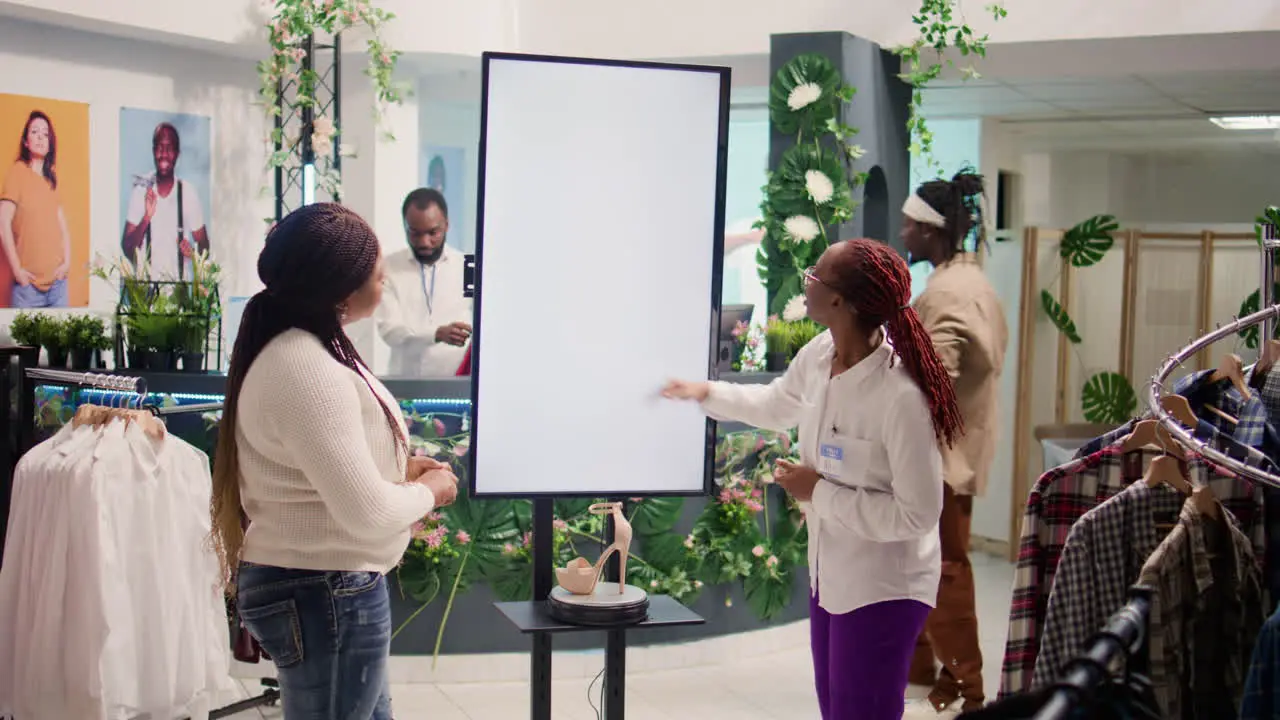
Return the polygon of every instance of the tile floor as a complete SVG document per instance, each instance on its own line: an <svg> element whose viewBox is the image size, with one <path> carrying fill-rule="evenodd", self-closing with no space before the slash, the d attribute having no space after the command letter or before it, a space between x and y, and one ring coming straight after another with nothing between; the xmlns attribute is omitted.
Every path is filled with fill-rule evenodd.
<svg viewBox="0 0 1280 720"><path fill-rule="evenodd" d="M752 720L806 720L819 718L813 691L806 623L801 622L770 630L676 646L634 649L628 655L627 708L628 720L670 720L677 718ZM468 658L441 658L440 668L432 672L429 658L394 658L392 670L396 720L515 720L528 717L527 665L527 656L472 656ZM984 555L974 555L978 594L977 601L988 698L994 697L998 684L1013 573L1010 563ZM557 720L595 720L598 716L588 697L588 687L603 665L602 652L556 653L553 686L553 717ZM236 715L235 720L272 719L282 717L278 708L265 708ZM245 678L241 683L253 690L257 681ZM598 707L599 681L592 686ZM658 669L680 664L680 669Z"/></svg>

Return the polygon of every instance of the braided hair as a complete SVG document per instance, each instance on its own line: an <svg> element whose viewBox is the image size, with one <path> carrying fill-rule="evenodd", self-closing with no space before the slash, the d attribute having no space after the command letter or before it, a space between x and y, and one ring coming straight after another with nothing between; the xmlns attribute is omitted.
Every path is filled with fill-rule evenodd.
<svg viewBox="0 0 1280 720"><path fill-rule="evenodd" d="M334 203L319 203L302 207L288 215L270 230L258 261L258 275L266 287L251 298L246 305L229 364L225 402L214 456L212 512L214 546L218 553L227 590L234 592L233 581L244 537L236 443L236 429L239 395L249 368L270 341L289 329L300 329L317 336L334 360L355 372L373 389L364 371L368 369L342 326L343 306L347 298L367 283L374 272L379 254L379 242L368 224L351 210ZM400 452L407 455L407 444L391 408L374 392Z"/></svg>
<svg viewBox="0 0 1280 720"><path fill-rule="evenodd" d="M923 183L916 191L917 195L946 219L946 232L949 236L948 250L951 255L963 251L965 241L976 229L978 243L985 242L985 224L983 214L983 200L985 196L984 178L968 167L955 174L950 181L938 179Z"/></svg>
<svg viewBox="0 0 1280 720"><path fill-rule="evenodd" d="M902 361L907 372L926 396L937 439L950 447L963 433L963 422L952 381L935 351L930 336L924 328L916 311L910 306L911 282L910 272L904 260L886 244L870 239L846 240L848 248L832 257L832 287L857 313L860 326L869 331L884 325L895 355Z"/></svg>

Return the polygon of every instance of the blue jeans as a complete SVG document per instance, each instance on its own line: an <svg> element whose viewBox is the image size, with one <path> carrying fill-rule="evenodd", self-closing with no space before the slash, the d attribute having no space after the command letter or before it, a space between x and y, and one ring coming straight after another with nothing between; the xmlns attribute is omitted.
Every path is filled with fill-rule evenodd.
<svg viewBox="0 0 1280 720"><path fill-rule="evenodd" d="M238 575L237 606L242 622L276 664L285 720L392 720L388 669L391 629L390 601L386 579L379 573L298 570L241 563Z"/></svg>
<svg viewBox="0 0 1280 720"><path fill-rule="evenodd" d="M68 301L67 282L65 278L55 281L47 291L42 291L34 285L24 286L14 282L11 298L11 307L27 309L68 307Z"/></svg>

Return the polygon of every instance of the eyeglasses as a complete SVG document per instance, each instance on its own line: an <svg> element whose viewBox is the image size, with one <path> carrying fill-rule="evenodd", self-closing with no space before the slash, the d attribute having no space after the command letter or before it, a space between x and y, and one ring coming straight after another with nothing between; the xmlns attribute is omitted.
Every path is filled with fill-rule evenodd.
<svg viewBox="0 0 1280 720"><path fill-rule="evenodd" d="M831 285L815 275L815 266L811 266L804 269L801 273L804 279L808 282L821 284L831 288Z"/></svg>

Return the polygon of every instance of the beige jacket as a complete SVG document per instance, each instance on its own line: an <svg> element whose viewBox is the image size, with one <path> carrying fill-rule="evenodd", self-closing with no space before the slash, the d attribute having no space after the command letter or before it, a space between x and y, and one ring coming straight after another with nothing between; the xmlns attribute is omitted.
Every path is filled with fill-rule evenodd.
<svg viewBox="0 0 1280 720"><path fill-rule="evenodd" d="M942 448L945 480L958 495L983 495L994 456L998 430L998 407L999 385L1008 339L1008 331L1003 306L984 273L975 254L963 252L935 269L923 291L914 304L941 360L954 382L959 406L965 425L965 433L952 448Z"/></svg>

